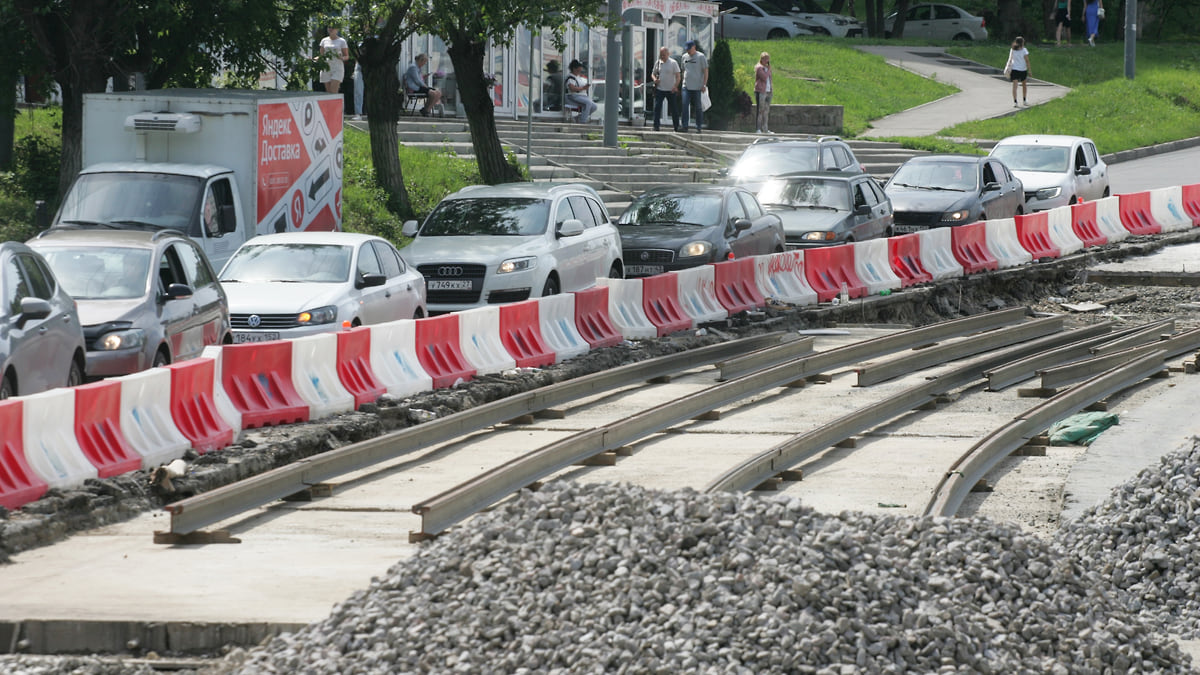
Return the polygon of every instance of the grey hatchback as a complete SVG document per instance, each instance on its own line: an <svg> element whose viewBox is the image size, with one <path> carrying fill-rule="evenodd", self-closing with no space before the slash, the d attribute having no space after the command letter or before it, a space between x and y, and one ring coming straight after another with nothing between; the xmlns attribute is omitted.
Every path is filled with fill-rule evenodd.
<svg viewBox="0 0 1200 675"><path fill-rule="evenodd" d="M57 226L40 234L28 244L43 255L66 289L77 302L87 346L87 375L93 378L126 374L199 356L206 346L232 342L227 299L202 249L182 233L167 229L142 230L83 226Z"/></svg>
<svg viewBox="0 0 1200 675"><path fill-rule="evenodd" d="M85 364L84 338L74 301L59 283L43 258L23 243L11 242L0 243L0 295L4 303L0 307L0 399L36 393L62 386L72 386L82 383Z"/></svg>
<svg viewBox="0 0 1200 675"><path fill-rule="evenodd" d="M806 248L844 244L848 242L891 236L893 228L893 210L891 201L874 178L865 174L851 175L809 172L804 172L772 178L759 192L758 199L765 209L778 215L782 221L788 248Z"/></svg>

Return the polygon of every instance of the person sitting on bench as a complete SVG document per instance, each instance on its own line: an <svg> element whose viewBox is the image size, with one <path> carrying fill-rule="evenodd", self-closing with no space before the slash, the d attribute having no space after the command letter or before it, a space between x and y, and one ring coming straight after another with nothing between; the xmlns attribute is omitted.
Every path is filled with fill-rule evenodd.
<svg viewBox="0 0 1200 675"><path fill-rule="evenodd" d="M426 103L420 113L427 117L441 100L441 92L426 85L421 71L428 62L428 56L423 53L417 55L404 74L404 83L406 94L410 96L415 95L425 95Z"/></svg>
<svg viewBox="0 0 1200 675"><path fill-rule="evenodd" d="M572 60L569 65L570 74L566 79L567 93L565 97L567 105L572 105L578 107L580 111L579 122L588 123L592 114L598 109L598 105L589 96L590 84L584 72L584 65L579 60Z"/></svg>

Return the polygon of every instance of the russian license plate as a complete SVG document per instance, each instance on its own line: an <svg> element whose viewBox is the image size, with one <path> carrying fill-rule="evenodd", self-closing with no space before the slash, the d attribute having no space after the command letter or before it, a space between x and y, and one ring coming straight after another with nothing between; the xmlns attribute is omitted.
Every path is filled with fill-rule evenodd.
<svg viewBox="0 0 1200 675"><path fill-rule="evenodd" d="M661 274L665 271L663 265L628 265L626 268L627 275L632 276L647 276Z"/></svg>
<svg viewBox="0 0 1200 675"><path fill-rule="evenodd" d="M235 332L233 338L234 344L272 341L280 339L279 332L275 331L265 332Z"/></svg>
<svg viewBox="0 0 1200 675"><path fill-rule="evenodd" d="M472 280L429 280L427 283L427 290L464 290L468 291L472 289Z"/></svg>
<svg viewBox="0 0 1200 675"><path fill-rule="evenodd" d="M929 229L929 226L923 225L893 225L893 231L897 233L909 233L923 231Z"/></svg>

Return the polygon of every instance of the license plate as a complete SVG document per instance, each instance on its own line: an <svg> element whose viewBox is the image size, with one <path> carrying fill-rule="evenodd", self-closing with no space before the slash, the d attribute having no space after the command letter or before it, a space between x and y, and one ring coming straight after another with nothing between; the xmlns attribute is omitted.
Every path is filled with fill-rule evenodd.
<svg viewBox="0 0 1200 675"><path fill-rule="evenodd" d="M234 344L272 341L280 339L279 332L273 331L271 332L235 332L233 338Z"/></svg>
<svg viewBox="0 0 1200 675"><path fill-rule="evenodd" d="M472 280L429 280L427 283L427 290L472 290Z"/></svg>
<svg viewBox="0 0 1200 675"><path fill-rule="evenodd" d="M929 226L923 225L894 225L893 230L897 233L909 233L923 231L929 229Z"/></svg>
<svg viewBox="0 0 1200 675"><path fill-rule="evenodd" d="M626 273L631 276L647 276L661 274L665 271L663 265L628 265L626 268Z"/></svg>

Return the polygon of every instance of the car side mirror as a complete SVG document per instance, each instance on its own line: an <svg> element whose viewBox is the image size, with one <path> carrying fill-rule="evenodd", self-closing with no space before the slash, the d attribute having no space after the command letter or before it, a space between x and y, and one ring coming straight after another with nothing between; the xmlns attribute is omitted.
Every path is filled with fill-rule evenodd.
<svg viewBox="0 0 1200 675"><path fill-rule="evenodd" d="M584 231L583 223L578 219L567 219L558 226L556 233L557 237L571 237L581 235Z"/></svg>
<svg viewBox="0 0 1200 675"><path fill-rule="evenodd" d="M164 297L167 300L175 300L191 298L194 293L193 289L188 284L172 283L167 288Z"/></svg>
<svg viewBox="0 0 1200 675"><path fill-rule="evenodd" d="M403 223L401 232L405 236L411 238L416 236L419 228L417 220L410 220Z"/></svg>
<svg viewBox="0 0 1200 675"><path fill-rule="evenodd" d="M989 182L984 185L983 190L985 192L993 191L997 191L1001 189L1001 185L996 182Z"/></svg>
<svg viewBox="0 0 1200 675"><path fill-rule="evenodd" d="M234 205L226 205L220 207L221 218L220 231L224 234L229 234L237 231L236 208Z"/></svg>
<svg viewBox="0 0 1200 675"><path fill-rule="evenodd" d="M1091 173L1090 167L1084 166L1078 166L1075 171L1076 175L1090 175Z"/></svg>
<svg viewBox="0 0 1200 675"><path fill-rule="evenodd" d="M743 218L738 218L733 221L733 227L736 232L740 233L751 228L753 224L749 219Z"/></svg>
<svg viewBox="0 0 1200 675"><path fill-rule="evenodd" d="M871 206L867 204L860 204L855 207L854 214L857 215L869 215L871 212Z"/></svg>
<svg viewBox="0 0 1200 675"><path fill-rule="evenodd" d="M355 284L356 288L360 288L376 287L384 285L388 279L385 275L377 273L366 273L359 276Z"/></svg>
<svg viewBox="0 0 1200 675"><path fill-rule="evenodd" d="M29 296L21 299L19 305L20 309L19 322L22 326L27 321L43 319L49 316L51 312L51 305L47 300L37 297Z"/></svg>

